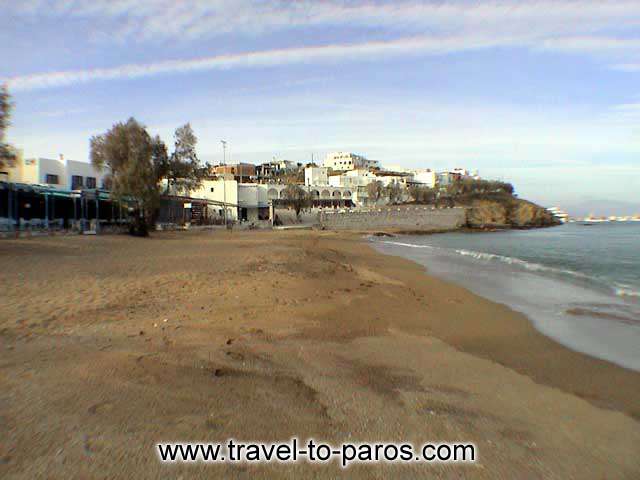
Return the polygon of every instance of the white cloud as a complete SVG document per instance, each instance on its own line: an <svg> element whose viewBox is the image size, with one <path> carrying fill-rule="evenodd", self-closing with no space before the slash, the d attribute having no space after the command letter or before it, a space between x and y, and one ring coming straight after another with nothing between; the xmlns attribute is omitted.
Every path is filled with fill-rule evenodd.
<svg viewBox="0 0 640 480"><path fill-rule="evenodd" d="M369 1L323 1L303 0L295 2L283 2L278 0L116 0L7 0L6 11L15 15L57 18L89 18L97 28L108 26L109 33L121 38L143 40L195 38L210 37L226 33L254 34L269 31L328 26L344 26L349 28L374 27L394 32L430 33L436 35L492 34L517 36L531 40L535 38L587 34L613 28L618 30L640 26L640 3L635 0L529 1L516 0L452 1L436 1L398 0L385 3Z"/></svg>
<svg viewBox="0 0 640 480"><path fill-rule="evenodd" d="M369 42L354 44L318 46L282 49L214 56L194 59L165 61L145 64L130 64L108 68L52 72L12 77L5 79L10 89L16 91L58 87L103 80L146 77L164 74L199 71L220 70L236 68L251 68L325 61L325 62L360 59L379 59L383 56L392 55L428 54L432 55L443 54L454 51L482 49L512 42L509 38L456 37L444 38L414 37L385 42Z"/></svg>
<svg viewBox="0 0 640 480"><path fill-rule="evenodd" d="M640 38L618 38L603 36L567 36L569 37L552 38L541 41L537 48L547 50L581 53L600 53L609 55L618 52L628 53L635 52L640 53Z"/></svg>
<svg viewBox="0 0 640 480"><path fill-rule="evenodd" d="M216 35L238 33L256 35L269 31L315 27L342 26L354 31L358 28L376 28L388 37L401 32L409 37L383 41L370 41L354 44L332 44L330 39L323 45L220 55L195 59L185 59L80 70L39 73L9 78L10 86L16 90L43 88L119 78L133 78L170 73L291 64L295 63L375 58L384 55L432 55L496 47L524 47L536 50L600 56L617 69L630 72L640 71L640 65L632 62L640 56L640 39L624 35L640 25L640 2L627 0L615 1L592 0L580 1L471 1L467 0L442 2L399 1L390 3L315 1L284 2L273 0L183 0L179 2L172 0L24 0L17 2L6 0L3 10L14 16L61 21L71 18L90 19L92 37L111 42L115 39L122 41L194 40Z"/></svg>
<svg viewBox="0 0 640 480"><path fill-rule="evenodd" d="M316 46L289 48L221 55L191 59L172 60L138 64L129 64L113 67L40 73L6 78L9 88L16 91L58 87L95 81L128 78L127 79L185 72L264 67L293 64L358 60L378 60L384 56L409 55L441 55L449 53L476 50L502 46L517 46L538 49L550 49L570 51L599 51L632 47L640 49L640 39L636 40L599 39L592 37L573 37L562 39L550 39L543 42L532 41L517 35L501 35L494 33L490 35L470 34L451 36L415 36L386 41L377 41L349 44L335 44ZM633 72L635 66L630 64L615 67Z"/></svg>

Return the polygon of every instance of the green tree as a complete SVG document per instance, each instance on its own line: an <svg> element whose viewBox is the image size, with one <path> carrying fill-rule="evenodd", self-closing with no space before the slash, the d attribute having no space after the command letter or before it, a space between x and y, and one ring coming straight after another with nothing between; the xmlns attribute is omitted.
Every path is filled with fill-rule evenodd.
<svg viewBox="0 0 640 480"><path fill-rule="evenodd" d="M190 124L188 123L175 130L174 139L174 151L164 164L161 162L164 172L162 172L167 181L167 193L171 190L177 194L188 194L190 191L195 190L201 186L203 180L209 175L210 165L201 163L197 156L196 151L197 138Z"/></svg>
<svg viewBox="0 0 640 480"><path fill-rule="evenodd" d="M130 233L143 236L148 235L148 227L159 199L158 174L158 166L154 164L154 153L163 150L157 137L152 139L144 126L131 117L126 123L118 123L105 133L91 138L90 145L90 155L92 164L99 169L109 169L112 194L117 200L134 203L134 217L130 226Z"/></svg>
<svg viewBox="0 0 640 480"><path fill-rule="evenodd" d="M5 142L6 131L10 123L10 118L13 105L6 86L0 86L0 168L13 165L16 157L15 149L12 146Z"/></svg>
<svg viewBox="0 0 640 480"><path fill-rule="evenodd" d="M481 195L495 193L504 193L509 195L513 195L514 190L513 186L509 183L498 181L468 178L464 178L460 179L457 179L446 187L446 193L453 198L468 195Z"/></svg>
<svg viewBox="0 0 640 480"><path fill-rule="evenodd" d="M155 176L159 181L164 178L166 179L168 174L170 161L166 144L161 139L157 134L152 140L152 151L151 155L152 163L155 172Z"/></svg>
<svg viewBox="0 0 640 480"><path fill-rule="evenodd" d="M409 189L409 194L414 202L421 204L432 204L436 201L437 191L434 189L430 188L426 186L418 185L412 185Z"/></svg>
<svg viewBox="0 0 640 480"><path fill-rule="evenodd" d="M300 186L296 184L290 184L282 190L281 196L289 206L293 207L296 213L296 217L299 217L300 212L303 208L307 208L310 204L310 198L307 192Z"/></svg>
<svg viewBox="0 0 640 480"><path fill-rule="evenodd" d="M376 204L383 195L384 191L383 183L377 180L372 182L367 185L367 194L369 199L372 203Z"/></svg>
<svg viewBox="0 0 640 480"><path fill-rule="evenodd" d="M384 192L386 196L391 204L396 204L401 200L402 194L402 187L396 182L392 182L385 187Z"/></svg>

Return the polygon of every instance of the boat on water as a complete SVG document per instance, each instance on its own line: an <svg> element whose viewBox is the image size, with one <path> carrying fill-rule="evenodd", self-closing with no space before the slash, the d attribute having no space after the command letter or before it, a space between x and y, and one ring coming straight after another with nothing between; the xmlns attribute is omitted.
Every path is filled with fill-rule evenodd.
<svg viewBox="0 0 640 480"><path fill-rule="evenodd" d="M550 213L558 220L563 223L567 223L569 220L569 214L565 211L561 209L558 207L550 207L546 209Z"/></svg>
<svg viewBox="0 0 640 480"><path fill-rule="evenodd" d="M610 220L605 217L596 217L591 214L586 217L583 218L581 222L583 224L587 224L606 223L610 221Z"/></svg>

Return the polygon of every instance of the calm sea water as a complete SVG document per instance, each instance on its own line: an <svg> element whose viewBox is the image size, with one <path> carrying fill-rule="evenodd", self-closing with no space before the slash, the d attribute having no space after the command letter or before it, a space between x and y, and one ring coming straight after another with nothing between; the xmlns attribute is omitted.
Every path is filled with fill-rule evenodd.
<svg viewBox="0 0 640 480"><path fill-rule="evenodd" d="M568 224L555 228L487 233L455 233L425 236L405 236L394 238L371 238L374 245L384 253L402 256L425 265L430 273L459 284L484 297L506 304L528 316L540 332L573 349L640 371L640 222L594 224L591 226Z"/></svg>

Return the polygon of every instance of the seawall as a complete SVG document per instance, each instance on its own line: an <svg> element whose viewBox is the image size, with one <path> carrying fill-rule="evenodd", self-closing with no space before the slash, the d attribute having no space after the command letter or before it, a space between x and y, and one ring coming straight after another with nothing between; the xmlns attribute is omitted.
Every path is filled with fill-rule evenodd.
<svg viewBox="0 0 640 480"><path fill-rule="evenodd" d="M389 206L358 210L332 211L324 211L319 214L319 222L322 227L333 230L361 230L394 229L410 231L422 231L449 230L459 228L465 225L466 221L465 208L455 208L437 209L426 206L400 205L398 206Z"/></svg>

